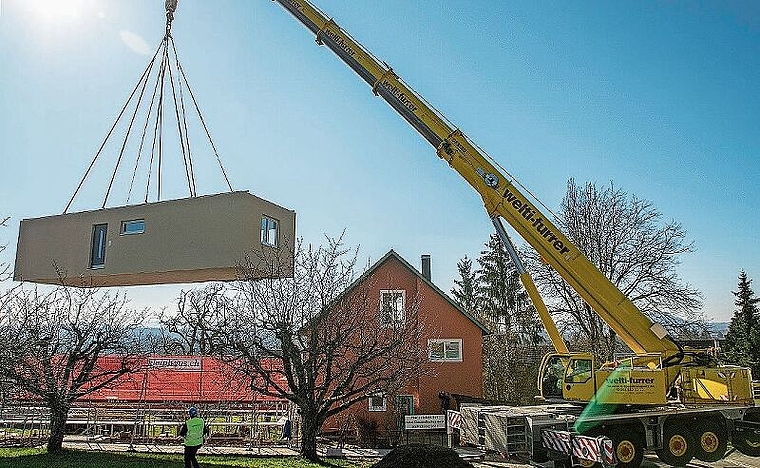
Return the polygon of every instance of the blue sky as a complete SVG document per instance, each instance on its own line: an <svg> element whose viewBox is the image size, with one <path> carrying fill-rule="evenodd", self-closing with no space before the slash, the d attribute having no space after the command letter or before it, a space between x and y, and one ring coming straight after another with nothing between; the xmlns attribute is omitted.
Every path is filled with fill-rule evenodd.
<svg viewBox="0 0 760 468"><path fill-rule="evenodd" d="M569 178L614 185L653 203L666 219L681 222L698 250L682 258L681 277L705 294L705 315L722 321L731 318L738 273L744 268L751 279L760 275L759 219L755 205L760 196L760 3L749 1L554 2L314 0L316 4L399 75L551 208L557 209ZM376 260L392 248L417 266L420 254L432 254L434 282L449 291L459 258L477 256L492 229L478 196L435 155L435 151L344 65L279 5L268 0L226 1L180 0L173 31L180 57L235 189L246 190L297 211L299 234L312 243L346 229L348 243L361 245L361 259ZM19 219L61 213L84 171L163 35L163 0L0 0L0 215L12 216L11 227L0 232L11 262ZM99 208L113 162L102 163L88 181L72 210ZM200 193L224 192L226 186L209 153L197 148L198 186ZM128 288L135 305L169 305L176 296L177 286ZM165 180L164 199L188 195L181 178ZM123 204L126 192L120 191L110 204ZM200 148L201 133L191 136Z"/></svg>

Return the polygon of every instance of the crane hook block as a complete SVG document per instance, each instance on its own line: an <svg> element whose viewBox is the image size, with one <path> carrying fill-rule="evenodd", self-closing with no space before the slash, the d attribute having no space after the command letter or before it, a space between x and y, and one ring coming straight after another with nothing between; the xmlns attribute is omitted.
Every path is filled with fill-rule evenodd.
<svg viewBox="0 0 760 468"><path fill-rule="evenodd" d="M178 2L178 0L166 0L165 3L165 8L167 12L174 13L176 10Z"/></svg>

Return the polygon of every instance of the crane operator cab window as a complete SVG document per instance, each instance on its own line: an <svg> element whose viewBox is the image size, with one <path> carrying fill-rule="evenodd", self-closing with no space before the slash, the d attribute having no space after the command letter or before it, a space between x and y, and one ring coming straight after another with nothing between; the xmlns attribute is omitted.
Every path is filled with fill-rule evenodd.
<svg viewBox="0 0 760 468"><path fill-rule="evenodd" d="M560 356L554 356L549 359L545 368L545 372L542 381L542 393L545 398L562 397L562 391L563 379L565 371L565 366Z"/></svg>
<svg viewBox="0 0 760 468"><path fill-rule="evenodd" d="M572 359L567 369L567 374L565 377L565 381L569 383L583 383L589 380L592 375L592 363L591 359Z"/></svg>

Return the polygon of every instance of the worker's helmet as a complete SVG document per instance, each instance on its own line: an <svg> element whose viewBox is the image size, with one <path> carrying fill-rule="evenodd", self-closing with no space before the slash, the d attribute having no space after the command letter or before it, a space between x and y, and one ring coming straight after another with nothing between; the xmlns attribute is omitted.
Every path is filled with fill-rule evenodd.
<svg viewBox="0 0 760 468"><path fill-rule="evenodd" d="M192 417L194 417L198 415L198 411L196 407L190 407L188 410L189 415Z"/></svg>

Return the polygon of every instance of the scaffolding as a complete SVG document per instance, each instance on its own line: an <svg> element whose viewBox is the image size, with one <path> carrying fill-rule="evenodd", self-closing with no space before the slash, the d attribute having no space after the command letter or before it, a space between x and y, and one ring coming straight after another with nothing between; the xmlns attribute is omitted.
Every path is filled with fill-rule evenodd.
<svg viewBox="0 0 760 468"><path fill-rule="evenodd" d="M89 402L71 407L66 424L66 434L78 436L89 442L107 442L129 445L170 445L180 442L179 430L187 416L187 403L182 401L150 402ZM254 401L246 403L215 402L198 405L198 409L210 430L208 445L245 447L253 449L282 443L282 430L286 419L295 420L297 415L290 403L281 401ZM0 406L0 446L37 446L45 443L49 435L50 410L42 405L29 402L18 402L17 404ZM293 434L297 434L297 424L293 424Z"/></svg>
<svg viewBox="0 0 760 468"><path fill-rule="evenodd" d="M198 408L211 432L207 445L253 448L291 442L282 440L284 423L290 420L293 436L298 433L298 416L294 405L282 398L273 398L254 391L250 383L229 364L215 358L198 356L147 357L141 371L131 373L107 387L102 388L75 401L68 414L65 428L67 437L76 436L78 441L126 444L128 450L139 444L157 445L176 444L180 442L179 430L187 417L187 407L194 406ZM25 446L45 444L49 435L50 411L42 400L33 398L23 392L13 391L0 394L0 444Z"/></svg>
<svg viewBox="0 0 760 468"><path fill-rule="evenodd" d="M0 446L34 447L45 443L49 435L50 410L40 404L18 404L11 405L3 404L0 408Z"/></svg>

